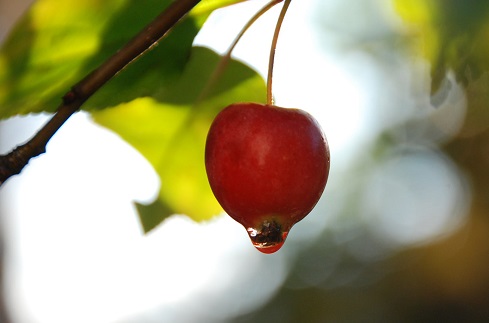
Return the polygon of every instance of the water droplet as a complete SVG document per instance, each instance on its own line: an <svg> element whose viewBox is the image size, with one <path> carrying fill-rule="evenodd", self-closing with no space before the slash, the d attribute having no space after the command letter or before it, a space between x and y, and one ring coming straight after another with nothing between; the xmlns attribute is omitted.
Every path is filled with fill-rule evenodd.
<svg viewBox="0 0 489 323"><path fill-rule="evenodd" d="M275 221L264 221L259 229L253 228L247 228L247 231L254 247L258 250L263 253L270 254L275 252L279 250L283 245L288 234L288 230L284 231L281 225Z"/></svg>

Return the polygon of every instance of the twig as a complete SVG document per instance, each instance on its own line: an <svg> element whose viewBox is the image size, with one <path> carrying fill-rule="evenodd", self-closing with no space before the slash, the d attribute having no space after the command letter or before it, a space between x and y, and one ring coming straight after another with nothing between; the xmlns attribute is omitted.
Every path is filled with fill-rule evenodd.
<svg viewBox="0 0 489 323"><path fill-rule="evenodd" d="M100 66L75 85L64 95L63 100L57 111L49 121L26 143L17 147L8 154L0 156L0 186L9 178L14 175L19 174L31 159L45 152L47 143L62 125L100 88L115 75L139 56L151 48L154 44L168 33L172 27L190 11L201 0L175 0L158 16L120 50L108 59Z"/></svg>
<svg viewBox="0 0 489 323"><path fill-rule="evenodd" d="M256 21L267 12L277 4L284 0L272 0L263 7L248 21L235 38L231 45L223 55L218 64L214 70L204 88L201 92L197 100L196 99L197 104L201 102L208 94L208 93L217 82L222 75L231 59L232 53L235 48L243 36Z"/></svg>

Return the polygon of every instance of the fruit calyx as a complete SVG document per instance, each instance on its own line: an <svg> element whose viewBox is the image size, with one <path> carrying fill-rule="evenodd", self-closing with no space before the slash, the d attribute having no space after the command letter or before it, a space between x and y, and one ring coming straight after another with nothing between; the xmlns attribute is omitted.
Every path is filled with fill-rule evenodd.
<svg viewBox="0 0 489 323"><path fill-rule="evenodd" d="M250 227L246 229L248 233L253 245L260 251L268 254L273 253L281 248L284 243L286 238L288 234L288 230L285 231L283 227L279 222L274 219L270 220L264 220L260 225L259 229Z"/></svg>

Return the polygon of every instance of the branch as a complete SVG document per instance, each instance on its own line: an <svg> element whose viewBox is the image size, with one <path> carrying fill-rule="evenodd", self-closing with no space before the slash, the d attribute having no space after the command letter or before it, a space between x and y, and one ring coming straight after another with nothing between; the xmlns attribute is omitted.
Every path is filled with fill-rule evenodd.
<svg viewBox="0 0 489 323"><path fill-rule="evenodd" d="M9 178L14 175L19 174L31 159L45 152L47 143L62 125L99 89L114 76L139 56L148 50L158 41L168 33L172 27L186 15L201 0L175 0L157 17L119 51L109 58L100 66L75 85L64 96L61 104L53 116L27 143L17 147L8 154L0 156L0 186Z"/></svg>

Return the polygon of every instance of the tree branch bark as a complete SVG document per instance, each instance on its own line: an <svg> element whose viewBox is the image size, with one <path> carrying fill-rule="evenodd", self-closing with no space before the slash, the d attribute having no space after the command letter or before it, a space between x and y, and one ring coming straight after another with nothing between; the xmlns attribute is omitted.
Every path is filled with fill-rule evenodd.
<svg viewBox="0 0 489 323"><path fill-rule="evenodd" d="M47 143L62 125L99 89L109 80L133 61L148 50L171 30L171 28L187 15L190 10L198 4L201 0L175 0L157 17L121 49L108 59L100 66L71 88L64 96L61 104L51 119L26 143L17 147L8 154L0 156L0 186L9 178L14 175L19 174L31 159L45 152Z"/></svg>

